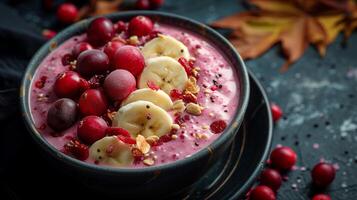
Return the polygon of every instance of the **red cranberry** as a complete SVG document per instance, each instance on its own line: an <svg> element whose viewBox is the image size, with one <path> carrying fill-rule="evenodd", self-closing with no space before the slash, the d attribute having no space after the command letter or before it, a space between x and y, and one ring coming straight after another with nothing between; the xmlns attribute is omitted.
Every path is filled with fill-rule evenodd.
<svg viewBox="0 0 357 200"><path fill-rule="evenodd" d="M223 132L227 125L227 123L223 120L218 120L213 122L212 122L210 126L211 131L216 134Z"/></svg>
<svg viewBox="0 0 357 200"><path fill-rule="evenodd" d="M271 104L271 110L274 123L275 122L279 120L282 116L283 113L281 108L276 104L272 103L274 104Z"/></svg>
<svg viewBox="0 0 357 200"><path fill-rule="evenodd" d="M113 23L108 19L103 17L101 17L94 20L90 23L88 28L87 30L87 34L89 42L95 46L101 46L105 44L106 42L110 41L115 34L115 31Z"/></svg>
<svg viewBox="0 0 357 200"><path fill-rule="evenodd" d="M137 16L132 19L129 24L129 31L130 35L142 36L149 35L152 31L154 26L152 21L148 17L142 16Z"/></svg>
<svg viewBox="0 0 357 200"><path fill-rule="evenodd" d="M42 31L42 34L44 38L48 40L51 39L56 36L57 33L55 31L48 29L46 29Z"/></svg>
<svg viewBox="0 0 357 200"><path fill-rule="evenodd" d="M267 169L263 171L260 177L260 182L263 186L264 185L268 186L275 191L277 191L280 187L282 183L282 178L279 172L273 169Z"/></svg>
<svg viewBox="0 0 357 200"><path fill-rule="evenodd" d="M57 131L61 131L66 129L70 127L75 123L77 116L77 104L73 100L65 98L56 101L52 104L48 111L47 116L47 124L53 129Z"/></svg>
<svg viewBox="0 0 357 200"><path fill-rule="evenodd" d="M319 187L326 187L332 183L335 177L336 171L334 167L330 164L326 163L320 163L316 165L315 165L311 173L312 178L314 185L318 186Z"/></svg>
<svg viewBox="0 0 357 200"><path fill-rule="evenodd" d="M117 33L120 33L124 31L127 31L128 27L126 23L123 21L118 21L115 25L114 23L114 27Z"/></svg>
<svg viewBox="0 0 357 200"><path fill-rule="evenodd" d="M113 62L113 58L116 52L120 47L124 46L124 43L123 43L119 41L111 41L106 44L104 48L104 52L108 57L111 62L112 64Z"/></svg>
<svg viewBox="0 0 357 200"><path fill-rule="evenodd" d="M150 4L151 8L156 9L162 6L164 2L164 0L149 0L150 2Z"/></svg>
<svg viewBox="0 0 357 200"><path fill-rule="evenodd" d="M82 91L83 91L87 81L85 79L81 78L79 74L73 71L66 71L58 76L55 82L53 87L55 94L59 97L64 97L73 98L78 96L81 90Z"/></svg>
<svg viewBox="0 0 357 200"><path fill-rule="evenodd" d="M35 83L35 87L41 89L45 86L47 80L47 76L41 76Z"/></svg>
<svg viewBox="0 0 357 200"><path fill-rule="evenodd" d="M109 70L110 65L109 64L109 59L107 55L103 52L99 50L95 49L91 49L93 50L88 50L83 52L78 56L77 65L77 69L80 73L81 74L85 76L88 76L96 74L101 74Z"/></svg>
<svg viewBox="0 0 357 200"><path fill-rule="evenodd" d="M314 196L313 196L312 200L331 200L331 199L328 195L322 194L318 194Z"/></svg>
<svg viewBox="0 0 357 200"><path fill-rule="evenodd" d="M136 77L138 77L141 73L144 67L145 63L144 57L143 56L138 48L133 46L128 45L124 45L117 50L114 56L113 61L114 68L119 69L124 69L130 72Z"/></svg>
<svg viewBox="0 0 357 200"><path fill-rule="evenodd" d="M76 21L78 17L78 10L76 6L74 4L70 3L62 3L58 8L57 13L57 17L59 21L63 23L68 24L72 23Z"/></svg>
<svg viewBox="0 0 357 200"><path fill-rule="evenodd" d="M262 185L256 187L250 192L249 199L250 200L275 200L276 198L274 192L269 187Z"/></svg>
<svg viewBox="0 0 357 200"><path fill-rule="evenodd" d="M76 139L71 139L69 142L64 145L65 152L67 152L72 155L76 158L80 160L85 160L87 159L89 155L89 151L88 146L87 146L83 144L79 141Z"/></svg>
<svg viewBox="0 0 357 200"><path fill-rule="evenodd" d="M142 10L146 10L150 9L150 4L149 0L137 0L135 5L137 9Z"/></svg>
<svg viewBox="0 0 357 200"><path fill-rule="evenodd" d="M112 100L116 101L120 101L124 99L132 92L136 89L136 81L134 76L128 71L119 69L112 72L107 76L104 82L104 89L106 93Z"/></svg>
<svg viewBox="0 0 357 200"><path fill-rule="evenodd" d="M270 159L273 165L279 169L283 170L287 170L292 168L296 162L297 158L297 156L296 154L291 148L287 147L278 147L273 150L271 154Z"/></svg>
<svg viewBox="0 0 357 200"><path fill-rule="evenodd" d="M85 42L82 42L77 44L73 47L72 52L73 59L74 57L76 60L79 55L81 53L87 50L93 49L91 45L89 43Z"/></svg>
<svg viewBox="0 0 357 200"><path fill-rule="evenodd" d="M79 124L77 130L77 135L80 140L87 144L92 144L98 140L102 139L106 134L106 130L108 127L106 122L101 118L97 116L88 116L79 122Z"/></svg>
<svg viewBox="0 0 357 200"><path fill-rule="evenodd" d="M86 116L91 115L101 116L103 114L107 111L108 105L107 99L102 91L97 89L87 89L81 96L78 103L79 103L79 109L82 115Z"/></svg>

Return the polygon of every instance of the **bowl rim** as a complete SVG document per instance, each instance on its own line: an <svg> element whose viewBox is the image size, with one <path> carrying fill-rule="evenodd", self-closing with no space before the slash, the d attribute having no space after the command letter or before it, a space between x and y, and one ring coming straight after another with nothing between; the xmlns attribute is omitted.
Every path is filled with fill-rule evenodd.
<svg viewBox="0 0 357 200"><path fill-rule="evenodd" d="M75 33L79 34L78 30L82 30L90 21L100 16L98 16L82 20L68 27L60 32L53 38L47 42L36 52L27 66L25 73L22 80L20 91L20 105L25 124L34 140L46 151L59 160L73 167L94 173L117 175L121 173L130 174L145 173L149 173L172 169L178 168L206 155L212 155L217 148L222 145L235 133L235 129L239 127L246 111L250 94L250 89L248 72L242 58L229 41L217 32L208 26L195 20L178 15L164 12L154 11L125 11L121 12L106 15L101 15L110 19L117 18L127 18L142 15L152 17L169 18L190 24L217 39L217 41L207 40L216 46L219 43L228 48L237 61L237 65L233 65L241 82L240 89L240 109L237 109L231 122L223 133L219 137L206 147L201 149L190 156L176 161L154 166L139 168L121 168L95 165L81 161L64 154L51 145L39 132L34 125L30 109L29 100L30 87L32 80L32 76L36 70L43 57L47 56L52 43L53 44L61 38L67 39L75 35ZM188 30L197 34L208 40L207 36L203 36L194 30ZM223 52L223 55L228 55Z"/></svg>

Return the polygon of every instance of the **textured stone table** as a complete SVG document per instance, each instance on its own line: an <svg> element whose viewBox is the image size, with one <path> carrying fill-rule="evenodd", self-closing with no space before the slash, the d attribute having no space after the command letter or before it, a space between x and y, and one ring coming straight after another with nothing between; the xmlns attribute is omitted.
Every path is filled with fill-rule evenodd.
<svg viewBox="0 0 357 200"><path fill-rule="evenodd" d="M357 199L357 108L356 104L357 94L357 35L355 32L350 39L347 47L341 47L342 36L338 37L337 41L329 47L325 58L321 59L316 51L311 46L306 52L304 56L285 73L280 73L279 69L284 61L279 54L279 49L275 47L260 58L246 62L247 66L256 74L265 88L271 100L280 105L284 111L284 117L276 125L274 129L274 146L280 144L292 147L298 155L297 169L287 174L288 179L283 185L278 194L278 199L287 199L292 200L309 199L312 193L310 183L311 179L309 170L318 162L323 159L333 163L339 168L335 181L325 192L331 195L333 200L350 200ZM161 10L187 16L202 22L208 23L220 18L244 9L238 1L232 0L167 0ZM16 4L15 8L21 11L26 20L39 26L49 26L54 20L54 16L48 13L44 14L37 9L36 4Z"/></svg>

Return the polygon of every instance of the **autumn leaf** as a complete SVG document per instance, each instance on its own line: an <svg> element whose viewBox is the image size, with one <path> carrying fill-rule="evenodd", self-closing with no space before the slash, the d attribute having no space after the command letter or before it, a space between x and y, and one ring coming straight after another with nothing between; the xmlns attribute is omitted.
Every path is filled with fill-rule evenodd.
<svg viewBox="0 0 357 200"><path fill-rule="evenodd" d="M350 36L353 30L357 28L357 9L356 2L352 0L248 0L248 3L255 7L244 12L233 15L217 21L213 23L213 27L228 28L234 30L230 36L230 40L244 59L252 59L261 55L276 44L281 44L282 51L286 57L286 61L281 69L286 70L289 66L300 58L310 44L316 47L321 56L325 55L327 46L332 43L340 32L344 31L346 38Z"/></svg>
<svg viewBox="0 0 357 200"><path fill-rule="evenodd" d="M109 14L115 12L116 12L119 10L119 6L122 4L123 0L90 0L88 5L83 6L80 10L79 13L79 18L82 19L91 16Z"/></svg>

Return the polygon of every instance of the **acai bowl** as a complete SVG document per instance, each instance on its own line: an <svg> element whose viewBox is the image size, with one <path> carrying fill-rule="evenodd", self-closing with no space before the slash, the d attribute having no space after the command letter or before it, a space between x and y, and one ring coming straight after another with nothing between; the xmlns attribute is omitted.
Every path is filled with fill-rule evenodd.
<svg viewBox="0 0 357 200"><path fill-rule="evenodd" d="M50 160L65 170L72 172L87 185L97 190L110 194L118 193L130 196L160 196L182 191L194 183L196 179L205 173L210 167L230 145L243 119L249 96L249 85L247 72L243 62L232 46L220 35L205 25L179 16L155 12L125 12L78 22L61 32L38 51L29 64L24 78L20 96L25 120L33 138L46 153Z"/></svg>

